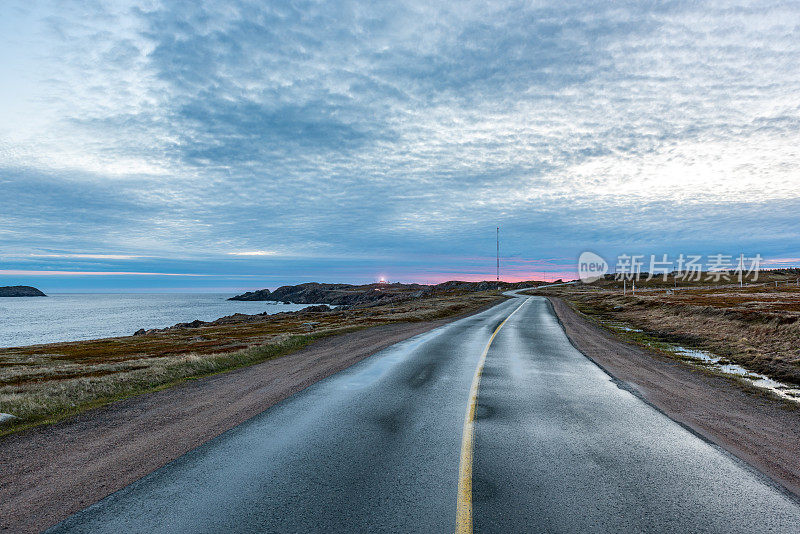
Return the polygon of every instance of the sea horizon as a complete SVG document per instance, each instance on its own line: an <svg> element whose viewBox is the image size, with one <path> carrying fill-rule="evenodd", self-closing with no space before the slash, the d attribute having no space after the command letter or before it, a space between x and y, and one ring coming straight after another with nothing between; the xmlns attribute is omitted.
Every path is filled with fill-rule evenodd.
<svg viewBox="0 0 800 534"><path fill-rule="evenodd" d="M286 304L269 301L232 301L227 299L239 293L233 292L177 292L145 293L129 292L52 293L45 297L0 297L0 348L4 348L125 336L131 335L139 329L166 328L182 322L190 322L194 320L212 321L235 313L256 314L265 312L269 314L302 309L310 304Z"/></svg>

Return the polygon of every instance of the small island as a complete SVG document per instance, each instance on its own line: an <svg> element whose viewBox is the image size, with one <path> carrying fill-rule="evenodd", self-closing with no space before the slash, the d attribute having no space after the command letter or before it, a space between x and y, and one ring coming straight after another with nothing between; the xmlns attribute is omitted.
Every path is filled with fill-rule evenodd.
<svg viewBox="0 0 800 534"><path fill-rule="evenodd" d="M30 286L2 286L0 289L0 297L45 297L47 295L38 289Z"/></svg>

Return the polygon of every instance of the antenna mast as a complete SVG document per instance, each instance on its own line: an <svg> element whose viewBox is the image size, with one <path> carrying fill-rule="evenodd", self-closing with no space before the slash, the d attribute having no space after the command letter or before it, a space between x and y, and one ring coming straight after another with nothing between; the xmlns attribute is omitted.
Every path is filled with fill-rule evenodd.
<svg viewBox="0 0 800 534"><path fill-rule="evenodd" d="M497 278L496 278L498 285L498 290L500 286L499 267L499 227L496 228L497 246L497 261L496 265L497 269Z"/></svg>

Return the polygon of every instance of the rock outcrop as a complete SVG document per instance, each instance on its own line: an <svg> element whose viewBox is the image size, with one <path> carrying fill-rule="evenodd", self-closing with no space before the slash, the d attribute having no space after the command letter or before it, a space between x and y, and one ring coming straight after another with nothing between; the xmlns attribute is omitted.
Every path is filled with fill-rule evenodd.
<svg viewBox="0 0 800 534"><path fill-rule="evenodd" d="M270 301L275 300L269 297L271 293L269 289L262 289L253 292L249 292L229 298L228 300L243 301Z"/></svg>
<svg viewBox="0 0 800 534"><path fill-rule="evenodd" d="M400 299L410 298L412 292L420 296L428 291L430 287L413 284L374 284L359 286L344 284L325 284L312 282L293 286L283 286L271 292L267 289L249 292L231 298L228 300L267 301L285 302L299 304L325 304L341 306L364 305L389 302Z"/></svg>
<svg viewBox="0 0 800 534"><path fill-rule="evenodd" d="M195 329L210 326L215 326L267 321L273 318L292 316L300 317L311 316L322 313L329 312L333 309L326 305L318 305L314 306L308 306L300 310L273 314L266 312L255 314L249 314L235 313L231 315L222 317L213 321L203 321L198 319L190 322L182 322L166 328L142 329L137 330L133 335L138 336L169 332L187 329Z"/></svg>
<svg viewBox="0 0 800 534"><path fill-rule="evenodd" d="M0 297L45 297L47 295L38 289L30 286L4 286L0 288Z"/></svg>

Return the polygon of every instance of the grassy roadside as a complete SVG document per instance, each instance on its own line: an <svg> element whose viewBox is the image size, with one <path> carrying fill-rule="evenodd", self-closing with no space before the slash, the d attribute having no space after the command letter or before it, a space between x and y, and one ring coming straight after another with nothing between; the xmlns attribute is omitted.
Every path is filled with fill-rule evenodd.
<svg viewBox="0 0 800 534"><path fill-rule="evenodd" d="M198 328L184 327L166 329L146 335L5 349L0 349L0 412L13 414L17 418L0 425L0 436L35 426L59 421L90 409L97 408L122 399L175 386L189 380L226 372L290 354L320 339L383 324L428 321L461 316L503 299L496 291L483 292L455 292L372 307L250 316L235 315Z"/></svg>
<svg viewBox="0 0 800 534"><path fill-rule="evenodd" d="M663 291L645 291L624 295L619 290L585 286L546 289L539 293L560 297L579 313L612 332L622 339L661 352L678 359L692 360L675 350L675 346L712 353L728 362L787 384L800 386L800 289L790 286L726 287L689 289L671 293Z"/></svg>
<svg viewBox="0 0 800 534"><path fill-rule="evenodd" d="M301 349L319 339L363 329L366 325L305 335L290 335L279 341L234 352L204 355L190 354L176 358L160 360L149 366L132 370L113 380L89 373L76 379L54 383L48 381L26 388L24 392L2 394L2 408L13 410L17 418L0 429L0 437L15 432L43 424L50 424L92 409L102 407L119 400L172 387L190 380L230 371L283 356Z"/></svg>

